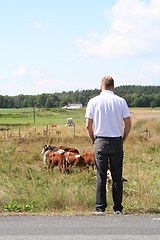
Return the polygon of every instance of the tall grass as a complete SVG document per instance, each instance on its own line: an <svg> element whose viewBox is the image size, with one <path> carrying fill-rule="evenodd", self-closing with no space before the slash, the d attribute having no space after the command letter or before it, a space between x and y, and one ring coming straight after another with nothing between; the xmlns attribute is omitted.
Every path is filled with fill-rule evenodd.
<svg viewBox="0 0 160 240"><path fill-rule="evenodd" d="M76 175L74 165L70 170L70 174L61 174L56 166L52 172L47 173L47 166L43 165L43 157L41 153L42 148L45 143L49 143L57 146L62 145L76 147L81 153L84 151L93 151L93 147L85 130L85 118L82 122L82 112L77 112L73 113L81 119L81 123L76 123L76 131L74 135L73 127L66 127L64 123L57 126L57 128L49 129L49 134L42 133L46 126L28 125L22 126L21 138L17 138L18 127L9 125L9 133L7 138L5 132L8 131L3 124L4 129L0 131L0 212L23 212L53 214L89 214L94 208L96 184L96 174L90 168L90 171L79 171ZM127 213L160 213L160 200L159 196L160 182L160 136L159 132L160 120L158 116L155 119L139 117L139 111L136 116L132 116L132 129L128 139L124 146L124 160L123 175L128 181L124 183L124 195L123 199L124 211ZM113 201L110 187L107 195L108 205L107 212L112 214ZM145 130L149 128L150 136L146 139ZM61 114L56 109L57 119L61 118ZM44 116L40 116L42 120L49 117ZM8 118L7 122L11 121Z"/></svg>

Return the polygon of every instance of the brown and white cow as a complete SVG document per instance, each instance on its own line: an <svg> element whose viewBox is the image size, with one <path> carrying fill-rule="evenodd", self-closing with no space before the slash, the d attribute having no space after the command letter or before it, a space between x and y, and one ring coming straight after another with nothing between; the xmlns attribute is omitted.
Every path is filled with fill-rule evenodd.
<svg viewBox="0 0 160 240"><path fill-rule="evenodd" d="M44 154L43 159L43 163L46 164L47 162L47 158L49 157L49 153L52 152L56 152L60 154L64 154L65 151L62 149L57 148L59 147L48 145L50 144L45 144L43 147L41 154Z"/></svg>
<svg viewBox="0 0 160 240"><path fill-rule="evenodd" d="M59 146L59 149L62 149L66 152L73 152L79 154L79 151L75 148L62 146Z"/></svg>
<svg viewBox="0 0 160 240"><path fill-rule="evenodd" d="M48 167L48 173L51 166L52 172L54 167L55 166L59 166L59 169L61 173L63 169L63 173L65 173L66 169L66 159L64 155L56 153L52 151L53 152L49 152L49 156Z"/></svg>
<svg viewBox="0 0 160 240"><path fill-rule="evenodd" d="M64 155L66 159L67 168L69 165L71 166L75 165L75 170L77 173L78 167L81 168L85 168L86 166L86 164L83 157L79 154L77 154L73 152L65 152Z"/></svg>
<svg viewBox="0 0 160 240"><path fill-rule="evenodd" d="M91 166L94 171L94 152L86 152L82 154L83 159L84 158L86 165L86 166L88 169L89 171L89 166Z"/></svg>

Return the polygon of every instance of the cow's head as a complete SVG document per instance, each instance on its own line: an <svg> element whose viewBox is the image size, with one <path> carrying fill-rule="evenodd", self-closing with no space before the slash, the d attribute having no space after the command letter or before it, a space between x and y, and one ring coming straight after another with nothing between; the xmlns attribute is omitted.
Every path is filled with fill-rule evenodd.
<svg viewBox="0 0 160 240"><path fill-rule="evenodd" d="M51 149L51 146L47 144L46 143L43 147L41 154L44 154L46 151Z"/></svg>

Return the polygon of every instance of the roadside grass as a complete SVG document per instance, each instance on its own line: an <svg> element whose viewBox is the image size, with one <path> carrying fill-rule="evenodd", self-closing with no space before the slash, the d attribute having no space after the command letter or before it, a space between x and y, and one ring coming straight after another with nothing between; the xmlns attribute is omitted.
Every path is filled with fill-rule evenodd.
<svg viewBox="0 0 160 240"><path fill-rule="evenodd" d="M9 131L3 121L3 130L0 131L0 214L15 212L19 213L64 215L81 214L90 214L94 208L96 185L96 176L95 172L86 170L75 172L74 166L70 168L70 174L61 174L56 166L52 172L47 173L47 166L43 165L43 157L41 153L42 148L45 143L49 143L57 146L62 145L76 147L81 153L84 151L93 151L93 147L86 132L85 127L84 111L78 111L71 113L80 120L80 124L76 123L74 135L74 127L65 127L67 112L65 118L63 110L58 113L58 109L52 111L57 114L57 119L61 118L61 113L63 116L63 124L59 124L56 128L52 129L50 127L46 135L45 125L21 125L21 137L19 138L18 133L19 129L18 126L9 126ZM141 111L134 109L135 115L132 116L132 130L124 146L124 158L123 177L127 179L124 183L124 196L123 198L124 212L130 214L142 214L146 213L155 214L160 214L160 200L159 196L160 182L160 136L159 132L160 126L160 119L157 114L153 119L150 112L141 110ZM107 195L108 205L106 212L112 215L113 209L111 186ZM47 110L42 111L47 113L44 117L40 116L42 123L44 119L48 119ZM11 122L10 118L6 118L7 123ZM144 118L145 112L150 118ZM145 130L149 129L149 135Z"/></svg>

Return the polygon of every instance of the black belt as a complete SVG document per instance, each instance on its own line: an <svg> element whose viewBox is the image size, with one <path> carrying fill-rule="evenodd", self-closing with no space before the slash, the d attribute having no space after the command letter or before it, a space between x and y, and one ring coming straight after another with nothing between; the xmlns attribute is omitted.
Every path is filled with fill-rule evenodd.
<svg viewBox="0 0 160 240"><path fill-rule="evenodd" d="M105 140L110 139L121 139L121 135L120 137L109 137L99 136L94 137L97 139L97 138L100 139L107 139Z"/></svg>

